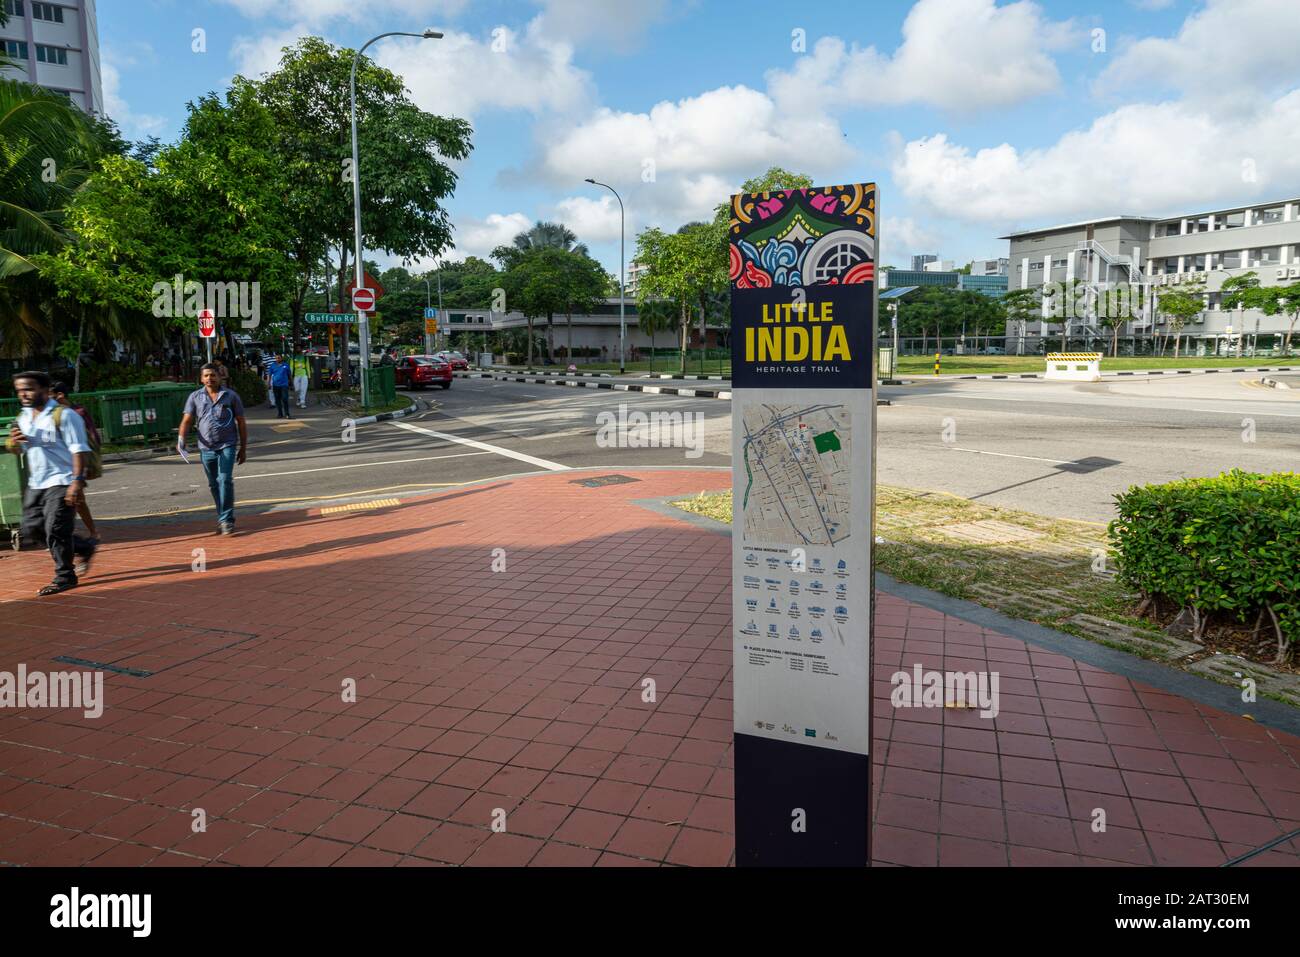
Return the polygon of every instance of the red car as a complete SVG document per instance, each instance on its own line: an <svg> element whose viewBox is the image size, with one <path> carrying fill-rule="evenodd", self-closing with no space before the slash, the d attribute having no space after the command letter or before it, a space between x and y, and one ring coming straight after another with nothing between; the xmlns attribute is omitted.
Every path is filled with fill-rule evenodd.
<svg viewBox="0 0 1300 957"><path fill-rule="evenodd" d="M454 352L444 352L437 354L436 358L441 358L448 362L454 371L466 371L469 367L468 361L461 354Z"/></svg>
<svg viewBox="0 0 1300 957"><path fill-rule="evenodd" d="M398 361L395 368L395 383L398 388L422 389L432 384L438 384L444 389L450 389L453 377L451 364L435 356L407 356Z"/></svg>

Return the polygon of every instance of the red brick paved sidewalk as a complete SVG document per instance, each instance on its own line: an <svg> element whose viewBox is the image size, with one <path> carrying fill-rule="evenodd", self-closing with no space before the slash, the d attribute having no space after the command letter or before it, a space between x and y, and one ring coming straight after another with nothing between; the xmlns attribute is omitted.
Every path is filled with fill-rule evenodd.
<svg viewBox="0 0 1300 957"><path fill-rule="evenodd" d="M630 471L638 483L587 489L572 482L595 473L557 473L490 482L376 511L330 515L296 512L241 519L239 537L214 537L206 524L116 531L83 588L53 599L31 599L50 571L44 555L0 558L0 670L67 668L55 656L124 663L153 676L107 675L105 713L95 721L71 711L0 710L0 863L41 865L350 864L724 865L732 861L729 538L635 505L632 501L727 487L725 471ZM900 864L1216 864L1300 825L1300 741L884 594L877 617L876 861ZM1000 671L1003 712L992 723L967 710L890 709L888 675L919 661L925 668ZM1257 864L1296 864L1294 842L1254 859ZM1096 806L1109 815L1106 834L1089 830ZM656 703L640 698L646 677L656 680ZM346 678L357 681L356 703L341 700ZM196 807L207 815L206 833L191 830ZM504 834L490 828L497 808L507 814ZM191 570L197 548L205 548L206 572ZM505 549L506 571L490 570L497 548Z"/></svg>

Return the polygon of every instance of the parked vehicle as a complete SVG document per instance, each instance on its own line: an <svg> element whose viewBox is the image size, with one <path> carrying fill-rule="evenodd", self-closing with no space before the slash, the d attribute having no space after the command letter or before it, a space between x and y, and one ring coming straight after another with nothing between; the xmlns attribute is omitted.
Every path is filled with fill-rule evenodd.
<svg viewBox="0 0 1300 957"><path fill-rule="evenodd" d="M397 388L422 389L432 384L438 384L444 389L450 389L453 377L451 364L437 356L409 356L401 359L394 368L395 382Z"/></svg>
<svg viewBox="0 0 1300 957"><path fill-rule="evenodd" d="M437 357L442 359L450 365L453 371L463 371L468 370L469 365L467 360L461 353L453 351L443 351L436 354Z"/></svg>

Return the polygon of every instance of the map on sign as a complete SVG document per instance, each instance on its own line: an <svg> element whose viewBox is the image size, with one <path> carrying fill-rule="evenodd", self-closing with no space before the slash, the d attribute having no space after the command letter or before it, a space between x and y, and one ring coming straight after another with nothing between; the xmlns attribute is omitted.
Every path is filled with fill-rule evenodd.
<svg viewBox="0 0 1300 957"><path fill-rule="evenodd" d="M798 405L753 404L743 408L743 460L747 478L742 501L745 541L753 543L834 545L850 536L851 492L851 415L844 405L811 403Z"/></svg>

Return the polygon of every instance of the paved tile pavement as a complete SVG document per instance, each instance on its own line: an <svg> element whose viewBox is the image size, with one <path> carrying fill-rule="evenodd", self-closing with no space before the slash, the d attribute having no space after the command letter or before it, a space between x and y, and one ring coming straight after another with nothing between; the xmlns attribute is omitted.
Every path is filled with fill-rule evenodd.
<svg viewBox="0 0 1300 957"><path fill-rule="evenodd" d="M82 589L51 599L31 598L50 573L43 554L0 557L0 670L73 668L50 660L63 655L152 673L106 675L104 715L94 720L69 710L0 709L0 862L27 865L727 865L734 857L731 757L729 538L641 507L633 501L727 487L725 471L629 471L639 482L595 488L573 484L588 472L496 480L374 511L331 515L285 512L241 519L242 535L220 539L204 524L117 528ZM879 864L1217 864L1300 825L1300 741L883 593L877 614L875 858ZM892 709L889 675L919 662L927 669L999 671L1002 713L991 722L966 709ZM1252 864L1300 864L1294 841L1253 859ZM641 700L645 678L655 679L656 701ZM1106 832L1091 829L1097 808L1106 811Z"/></svg>

